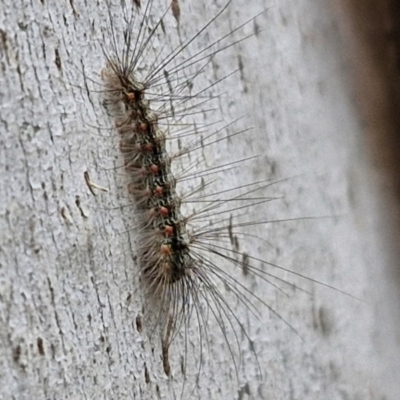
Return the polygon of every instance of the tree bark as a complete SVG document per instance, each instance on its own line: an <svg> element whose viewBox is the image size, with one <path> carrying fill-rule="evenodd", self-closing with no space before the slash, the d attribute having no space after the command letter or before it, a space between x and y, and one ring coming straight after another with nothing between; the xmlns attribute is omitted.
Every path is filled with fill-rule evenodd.
<svg viewBox="0 0 400 400"><path fill-rule="evenodd" d="M217 113L228 123L242 115L241 128L253 127L251 133L206 150L206 165L223 165L233 160L259 155L255 162L227 175L223 185L234 179L240 184L271 178L289 178L267 193L284 197L278 205L250 211L251 219L282 219L313 216L330 216L325 218L254 227L254 235L269 241L242 250L366 300L361 302L323 286L285 274L278 275L312 292L312 296L293 289L288 297L256 277L237 274L238 278L298 331L300 337L264 306L258 319L231 294L226 293L248 337L237 328L239 347L232 345L239 366L238 373L218 325L210 320L200 373L200 353L195 333L178 335L169 351L172 377L164 375L159 340L151 337L145 318L147 311L133 249L137 231L132 230L133 208L120 206L128 199L111 120L102 106L100 72L106 61L101 47L111 43L107 2L3 1L0 6L0 399L142 399L191 397L202 399L396 399L399 392L399 291L397 247L396 203L385 175L370 160L370 114L360 107L357 72L350 50L360 51L367 58L343 13L344 2L314 0L270 2L235 0L188 52L201 48L235 27L268 7L267 11L243 28L235 37L252 36L218 54L198 81L207 85L238 67L238 76L222 84ZM180 0L179 30L171 11L165 23L165 38L156 37L153 48L173 49L173 44L196 33L223 5ZM372 67L365 73L386 98L379 78ZM90 180L108 189L107 193L95 188L93 196L83 176L87 171ZM375 132L389 130L381 106ZM122 21L122 6L115 2L112 8L113 19ZM165 2L156 0L155 14L165 7ZM393 210L393 219L387 219L386 209Z"/></svg>

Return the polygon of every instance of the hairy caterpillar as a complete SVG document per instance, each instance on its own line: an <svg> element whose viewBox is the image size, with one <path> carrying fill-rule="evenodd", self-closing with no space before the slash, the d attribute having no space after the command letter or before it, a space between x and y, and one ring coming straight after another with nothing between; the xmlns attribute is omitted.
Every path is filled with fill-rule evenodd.
<svg viewBox="0 0 400 400"><path fill-rule="evenodd" d="M242 249L242 240L263 242L261 238L250 231L252 227L277 222L266 218L255 219L247 218L247 209L256 209L276 198L259 194L276 181L263 179L257 182L236 184L231 168L247 168L246 160L240 159L216 167L197 165L196 152L201 154L211 146L217 146L247 135L247 128L237 130L226 124L214 129L214 123L196 123L181 121L196 114L210 100L204 96L214 83L191 94L186 92L217 54L237 41L233 40L234 29L221 37L229 42L222 44L220 38L215 39L209 47L205 47L186 61L179 61L182 53L198 36L185 40L166 58L156 51L155 60L148 62L146 58L155 34L163 28L164 16L154 22L148 22L148 17L154 2L150 1L146 5L138 23L134 25L134 14L122 36L112 25L112 52L106 51L108 62L102 76L106 86L104 90L111 116L115 119L125 166L131 184L129 189L138 209L140 221L136 232L139 237L138 262L155 300L159 297L163 300L156 312L167 339L164 350L169 348L169 342L181 331L187 332L195 319L199 327L200 336L206 341L209 315L214 317L230 353L236 352L229 342L229 330L233 331L233 341L238 334L240 323L232 306L221 293L219 281L236 297L238 303L256 313L255 302L259 302L280 318L280 314L260 297L250 291L232 269L237 268L243 271L243 276L252 275L280 290L278 283L287 284L287 278L276 276L266 266L288 270ZM216 184L213 179L215 173L222 174L223 180L233 179L233 186L211 190ZM173 206L174 219L163 232L155 232L153 224L161 224L171 212L171 202ZM149 171L159 175L160 181L138 175L145 164ZM179 195L174 189L187 182L190 177L189 195ZM159 181L170 186L168 196L162 191L156 196ZM133 74L141 70L141 62L149 64L149 70L140 77ZM169 170L184 158L180 175ZM164 250L167 230L175 242ZM172 254L179 254L178 269L168 258ZM159 263L160 253L159 248L168 261ZM221 14L219 12L210 22L215 22ZM177 246L184 236L184 246ZM299 288L295 283L289 283L290 287ZM146 194L146 185L153 189ZM174 149L171 137L176 139ZM183 228L176 234L178 225ZM204 181L211 176L211 183ZM179 210L186 206L186 213ZM199 205L198 210L189 210ZM206 303L206 312L201 304ZM187 101L195 105L186 106ZM235 365L236 374L240 366Z"/></svg>

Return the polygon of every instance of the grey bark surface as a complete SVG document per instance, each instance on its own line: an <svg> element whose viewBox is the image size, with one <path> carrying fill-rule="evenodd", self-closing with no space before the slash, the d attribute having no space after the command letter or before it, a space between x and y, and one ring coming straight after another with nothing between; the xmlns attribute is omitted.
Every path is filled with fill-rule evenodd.
<svg viewBox="0 0 400 400"><path fill-rule="evenodd" d="M196 368L200 357L195 337L179 335L170 350L172 377L165 377L158 342L151 339L145 325L146 304L139 284L138 269L131 251L135 235L129 223L129 211L120 205L128 201L118 165L118 148L108 128L113 124L101 105L101 87L95 86L105 62L102 46L110 42L106 2L1 1L0 8L0 399L180 399L183 382L181 361L185 355L196 362L188 362L187 381L183 397L206 399L397 399L400 392L399 366L399 283L387 273L397 260L390 245L391 223L381 215L392 204L381 192L382 175L367 161L364 137L365 123L356 104L340 13L328 0L283 1L279 2L234 0L221 18L196 45L199 49L219 36L223 26L236 26L269 7L268 11L244 28L237 37L255 35L218 55L200 79L210 83L239 67L239 74L222 86L217 113L228 122L242 116L241 128L254 128L247 136L207 149L205 156L210 165L220 165L236 159L260 155L255 161L226 176L226 181L237 180L238 184L266 179L292 178L269 190L268 196L284 197L279 203L250 211L252 220L271 220L312 216L336 216L310 221L287 222L255 227L252 233L269 241L245 248L245 252L336 287L368 302L360 302L321 285L282 273L278 276L305 287L313 296L292 289L286 296L256 277L237 275L243 283L264 300L299 332L300 338L272 312L261 306L258 319L232 295L232 305L248 336L238 330L239 349L233 344L234 353L241 352L238 379L229 349L216 323L211 321L200 373ZM182 2L179 33L172 15L167 20L165 42L155 42L155 47L169 44L170 38L189 37L224 5L220 3ZM110 190L91 195L83 177L88 170L91 180ZM123 15L116 2L111 10L116 19Z"/></svg>

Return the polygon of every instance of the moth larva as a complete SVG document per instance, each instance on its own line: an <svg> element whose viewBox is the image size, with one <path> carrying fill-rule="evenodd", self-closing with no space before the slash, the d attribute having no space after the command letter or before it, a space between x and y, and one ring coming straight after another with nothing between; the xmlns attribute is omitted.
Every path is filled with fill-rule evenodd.
<svg viewBox="0 0 400 400"><path fill-rule="evenodd" d="M257 303L262 305L297 333L296 329L272 306L249 287L247 282L234 271L242 271L244 276L256 278L282 293L281 284L307 292L296 284L272 271L279 270L313 282L320 282L261 258L242 246L242 240L259 245L267 242L251 231L253 227L278 223L289 219L276 220L260 213L258 221L247 217L250 212L278 198L264 194L267 189L281 182L275 179L236 184L232 171L245 169L255 156L241 158L215 166L209 166L204 156L208 149L234 140L238 137L248 138L249 127L234 131L235 123L221 123L213 117L214 108L220 98L213 95L213 88L231 75L232 71L200 88L196 86L198 79L221 52L251 36L242 34L237 40L234 35L256 19L248 21L213 39L210 44L197 48L185 59L185 54L215 24L230 5L230 1L194 35L185 39L180 34L178 43L166 52L162 42L152 55L152 44L165 29L170 8L155 22L150 16L156 2L150 0L139 10L126 11L126 25L120 33L110 16L111 47L104 47L106 63L101 73L105 103L117 131L125 176L128 180L127 194L134 203L136 210L135 218L136 254L151 309L157 325L163 331L162 350L165 374L169 376L173 374L169 358L169 348L175 337L183 330L185 338L194 323L198 329L201 345L207 342L210 316L214 320L231 355L235 371L238 376L239 364L234 346L240 347L239 335L243 334L251 342L236 313L234 305L223 293L222 287L253 314L258 314Z"/></svg>

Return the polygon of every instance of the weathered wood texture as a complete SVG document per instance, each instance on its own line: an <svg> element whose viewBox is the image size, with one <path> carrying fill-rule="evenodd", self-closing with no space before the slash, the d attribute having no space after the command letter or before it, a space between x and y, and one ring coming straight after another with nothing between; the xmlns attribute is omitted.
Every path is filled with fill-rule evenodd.
<svg viewBox="0 0 400 400"><path fill-rule="evenodd" d="M265 8L270 9L245 28L236 38L255 32L254 36L220 54L199 79L211 82L240 67L239 74L219 87L225 94L218 103L222 117L228 122L242 115L241 128L254 127L248 135L208 149L206 156L211 165L258 154L262 156L226 179L241 183L269 178L293 178L268 191L268 195L284 196L280 206L270 205L253 211L253 218L278 219L306 216L339 216L332 218L255 227L253 234L271 242L244 249L250 253L327 283L368 301L366 305L315 283L294 280L314 293L313 297L292 289L289 298L259 279L238 275L245 285L258 294L301 334L303 341L264 307L258 320L234 297L231 302L251 341L239 333L241 356L238 381L230 354L217 325L210 320L209 348L204 348L204 363L198 384L194 379L198 372L189 361L184 397L207 399L397 399L399 391L399 282L390 269L398 262L391 240L393 230L387 217L394 204L383 189L384 177L368 159L368 117L360 111L349 44L358 42L342 7L329 0L280 1L234 0L220 20L194 46L200 48L219 36L225 27L239 25ZM118 150L109 129L112 123L101 104L101 87L86 79L92 94L86 95L84 75L100 82L99 74L105 63L101 45L110 41L106 3L102 1L49 1L2 0L0 7L0 399L129 399L180 398L183 380L180 366L185 337L178 337L170 351L172 378L167 378L162 369L160 348L150 340L143 318L144 330L138 329L137 317L147 310L138 282L138 271L129 249L136 232L128 234L130 211L120 207L127 199L116 157ZM183 39L198 30L223 4L181 1L180 35ZM155 46L170 45L179 35L172 15L165 22L165 39L156 38ZM83 177L86 170L93 181L108 188L110 192L91 195ZM187 350L189 358L200 358L192 335ZM380 89L380 82L372 72L368 83ZM111 13L121 19L122 8L115 3ZM255 348L262 373L260 377L251 347ZM386 129L384 122L376 122L376 129ZM288 274L279 275L285 279L294 279Z"/></svg>

